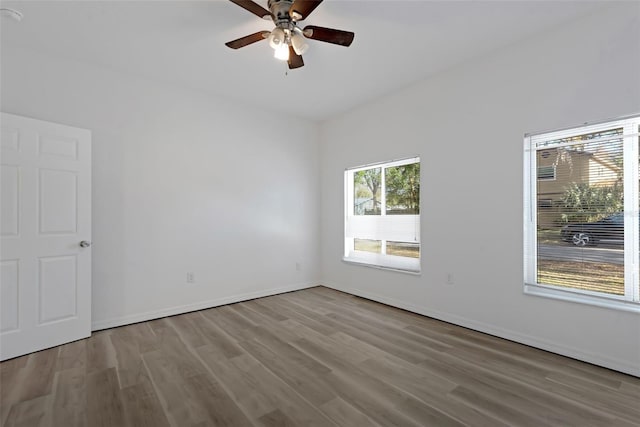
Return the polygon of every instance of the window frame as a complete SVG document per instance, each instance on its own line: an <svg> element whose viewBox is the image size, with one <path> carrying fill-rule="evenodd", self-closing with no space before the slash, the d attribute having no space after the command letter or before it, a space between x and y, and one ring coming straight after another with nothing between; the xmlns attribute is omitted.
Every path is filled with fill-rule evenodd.
<svg viewBox="0 0 640 427"><path fill-rule="evenodd" d="M523 241L524 251L524 294L551 298L625 311L640 312L640 280L639 267L640 261L639 198L639 154L640 114L627 117L553 131L549 131L524 135L523 185L524 189L523 205L524 237ZM545 145L545 141L549 142L563 138L608 130L622 127L624 202L624 244L623 248L624 270L624 295L616 295L586 290L556 286L537 282L537 220L539 207L537 201L537 187L538 177L537 152L560 145Z"/></svg>
<svg viewBox="0 0 640 427"><path fill-rule="evenodd" d="M385 172L387 168L401 166L416 163L421 164L419 155L411 157L347 168L345 169L344 178L344 248L342 260L345 262L370 267L401 272L409 274L420 275L422 251L420 233L420 213L408 215L387 214ZM381 177L380 198L380 215L355 215L354 210L355 187L354 182L354 175L357 171L380 168ZM386 242L398 242L392 233L385 238L385 232L381 231L376 236L366 235L353 235L352 227L354 223L367 223L371 225L378 224L378 228L387 229L394 228L394 224L405 230L412 227L414 240L401 239L400 242L417 243L420 247L420 254L418 258L386 254ZM353 244L355 239L365 239L382 240L381 253L375 253L355 250ZM421 200L422 191L420 190L419 196Z"/></svg>

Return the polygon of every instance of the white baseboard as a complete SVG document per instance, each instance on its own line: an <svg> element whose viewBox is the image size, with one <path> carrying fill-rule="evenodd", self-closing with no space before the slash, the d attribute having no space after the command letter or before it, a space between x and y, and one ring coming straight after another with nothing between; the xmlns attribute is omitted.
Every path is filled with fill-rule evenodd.
<svg viewBox="0 0 640 427"><path fill-rule="evenodd" d="M114 318L96 321L92 322L92 331L96 331L156 319L219 306L250 300L308 288L318 286L316 283L306 283L304 284L297 284L231 296L189 304L164 308L141 313Z"/></svg>
<svg viewBox="0 0 640 427"><path fill-rule="evenodd" d="M640 366L631 364L629 362L597 354L586 352L582 350L517 332L452 314L422 307L353 287L322 283L321 285L330 288L399 308L429 317L502 338L558 354L589 363L635 376L640 378Z"/></svg>

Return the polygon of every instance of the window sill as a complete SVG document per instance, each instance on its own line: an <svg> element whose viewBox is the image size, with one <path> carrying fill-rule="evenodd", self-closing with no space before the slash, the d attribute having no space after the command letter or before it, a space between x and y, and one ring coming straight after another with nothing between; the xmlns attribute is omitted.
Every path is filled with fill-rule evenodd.
<svg viewBox="0 0 640 427"><path fill-rule="evenodd" d="M356 260L349 258L343 257L342 261L346 263L351 264L377 269L390 271L402 273L417 276L421 276L421 270L409 270L387 266L369 263L365 261L360 260Z"/></svg>
<svg viewBox="0 0 640 427"><path fill-rule="evenodd" d="M525 294L583 304L601 307L611 309L636 313L640 313L640 304L631 301L610 299L605 297L601 297L576 293L571 291L565 291L538 285L525 284L524 289Z"/></svg>

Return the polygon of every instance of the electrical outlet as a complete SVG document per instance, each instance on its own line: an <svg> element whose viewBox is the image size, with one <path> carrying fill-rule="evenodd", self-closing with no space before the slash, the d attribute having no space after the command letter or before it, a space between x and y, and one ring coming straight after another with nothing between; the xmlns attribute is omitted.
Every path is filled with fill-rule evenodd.
<svg viewBox="0 0 640 427"><path fill-rule="evenodd" d="M195 276L193 272L187 272L187 277L186 279L187 283L195 283Z"/></svg>
<svg viewBox="0 0 640 427"><path fill-rule="evenodd" d="M295 263L296 271L301 271L301 266L300 262L297 262Z"/></svg>
<svg viewBox="0 0 640 427"><path fill-rule="evenodd" d="M446 278L446 284L453 285L454 283L454 277L452 273L447 273Z"/></svg>

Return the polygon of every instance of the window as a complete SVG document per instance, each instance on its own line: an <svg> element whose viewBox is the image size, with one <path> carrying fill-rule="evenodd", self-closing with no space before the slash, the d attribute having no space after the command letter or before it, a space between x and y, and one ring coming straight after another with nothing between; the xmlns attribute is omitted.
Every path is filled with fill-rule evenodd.
<svg viewBox="0 0 640 427"><path fill-rule="evenodd" d="M554 165L550 165L552 166L538 166L537 170L537 174L538 180L555 180L556 178L556 169Z"/></svg>
<svg viewBox="0 0 640 427"><path fill-rule="evenodd" d="M347 169L345 173L345 242L344 261L411 272L420 272L420 166L419 157Z"/></svg>
<svg viewBox="0 0 640 427"><path fill-rule="evenodd" d="M553 201L552 199L548 199L538 198L537 202L538 204L538 208L541 209L549 209L553 208Z"/></svg>
<svg viewBox="0 0 640 427"><path fill-rule="evenodd" d="M640 311L640 287L639 283L640 245L639 146L640 116L612 121L565 130L525 136L524 158L525 292L635 311Z"/></svg>

